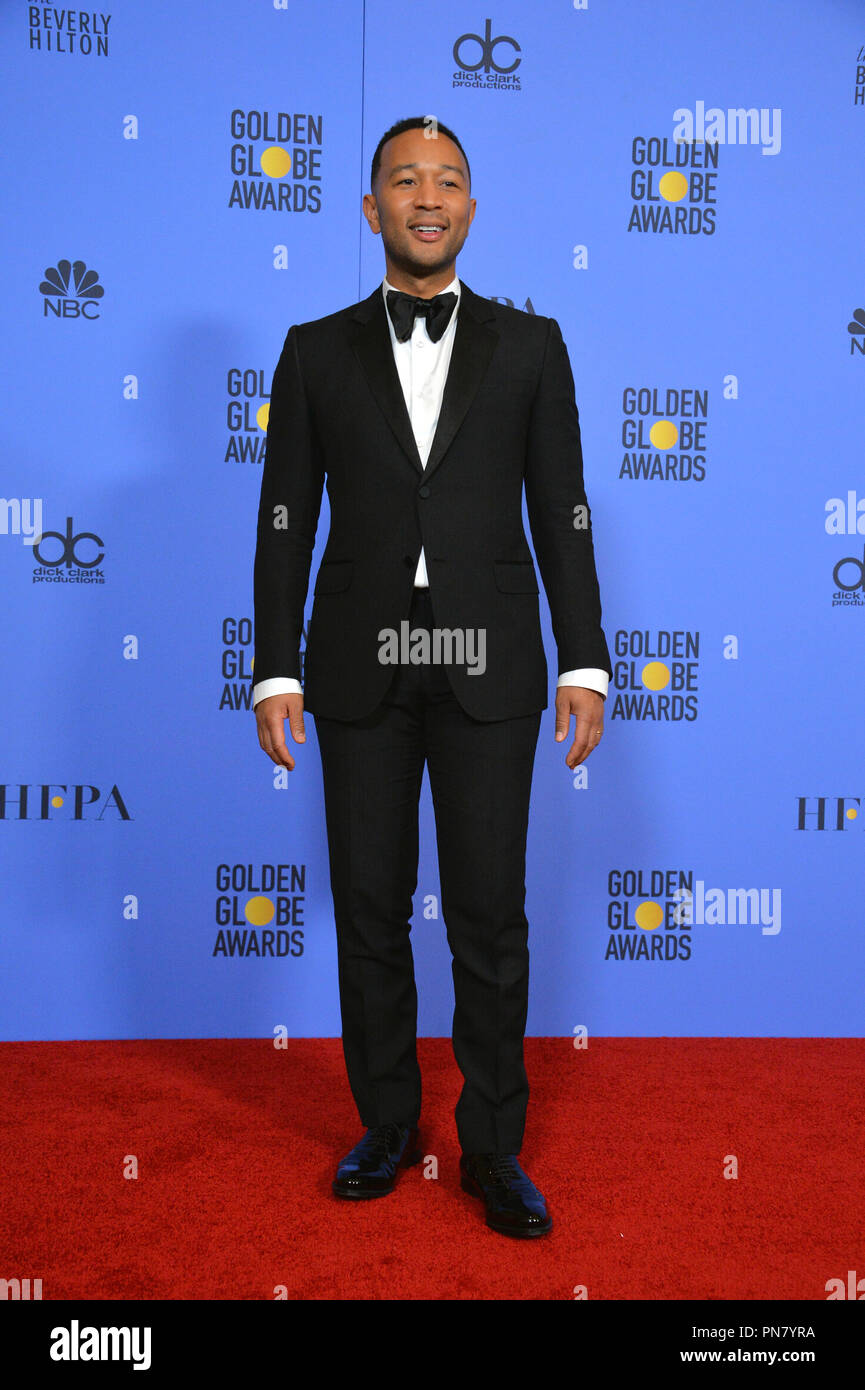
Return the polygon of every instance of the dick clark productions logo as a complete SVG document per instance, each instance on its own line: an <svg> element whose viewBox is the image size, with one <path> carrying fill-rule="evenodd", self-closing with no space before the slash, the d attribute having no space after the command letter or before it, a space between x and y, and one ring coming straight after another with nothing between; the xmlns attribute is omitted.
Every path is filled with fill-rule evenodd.
<svg viewBox="0 0 865 1390"><path fill-rule="evenodd" d="M75 531L72 517L67 515L65 532L55 531L43 531L33 546L33 555L40 562L33 570L33 582L101 584L105 582L104 571L100 567L105 555L104 543L101 537L95 533L86 531Z"/></svg>
<svg viewBox="0 0 865 1390"><path fill-rule="evenodd" d="M484 33L468 32L458 36L453 47L453 58L458 70L453 73L452 84L453 88L464 87L519 91L521 86L520 79L516 71L522 61L520 45L514 37L504 34L492 35L492 19L486 17Z"/></svg>

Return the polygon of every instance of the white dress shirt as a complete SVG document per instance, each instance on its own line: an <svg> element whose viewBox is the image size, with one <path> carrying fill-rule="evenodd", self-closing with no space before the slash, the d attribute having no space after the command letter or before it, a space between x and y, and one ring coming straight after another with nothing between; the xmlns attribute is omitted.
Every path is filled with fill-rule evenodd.
<svg viewBox="0 0 865 1390"><path fill-rule="evenodd" d="M456 293L457 301L443 336L435 343L429 338L424 316L415 317L412 334L405 342L398 342L389 312L386 315L395 362L422 465L426 466L438 422L444 388L454 343L461 288L459 279L455 277L442 293ZM609 678L607 672L597 668L580 668L560 674L557 684L583 686L606 696ZM256 684L253 690L253 705L273 695L302 692L301 683L295 679L274 677ZM429 587L424 551L421 549L414 581L415 587ZM388 290L396 288L384 278L381 291L385 299Z"/></svg>

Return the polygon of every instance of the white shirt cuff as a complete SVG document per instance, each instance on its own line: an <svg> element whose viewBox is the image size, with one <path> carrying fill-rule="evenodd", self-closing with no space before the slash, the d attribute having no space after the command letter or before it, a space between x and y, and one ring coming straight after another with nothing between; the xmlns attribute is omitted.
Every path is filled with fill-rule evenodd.
<svg viewBox="0 0 865 1390"><path fill-rule="evenodd" d="M593 690L606 698L609 682L609 676L606 671L596 668L580 668L565 672L558 677L556 688L567 685L579 686Z"/></svg>
<svg viewBox="0 0 865 1390"><path fill-rule="evenodd" d="M254 706L265 698L282 694L303 694L301 682L293 678L270 678L254 685L252 701Z"/></svg>

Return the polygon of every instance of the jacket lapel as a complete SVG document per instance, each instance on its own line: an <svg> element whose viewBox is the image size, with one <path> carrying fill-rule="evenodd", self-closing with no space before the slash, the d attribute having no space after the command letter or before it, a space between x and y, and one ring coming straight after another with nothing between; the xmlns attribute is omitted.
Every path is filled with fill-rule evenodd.
<svg viewBox="0 0 865 1390"><path fill-rule="evenodd" d="M393 355L387 321L387 312L380 284L368 298L355 307L350 324L350 342L366 377L371 390L398 442L416 470L423 472Z"/></svg>
<svg viewBox="0 0 865 1390"><path fill-rule="evenodd" d="M385 302L380 286L355 308L351 322L351 343L372 391L389 425L409 462L418 473L429 476L441 463L473 400L491 358L498 336L490 322L494 317L490 302L472 291L462 282L453 348L437 425L426 469L421 464L392 351Z"/></svg>
<svg viewBox="0 0 865 1390"><path fill-rule="evenodd" d="M465 283L461 282L461 293L454 342L437 426L424 474L427 478L438 468L474 399L488 366L498 339L498 334L490 321L495 318L490 301L474 294Z"/></svg>

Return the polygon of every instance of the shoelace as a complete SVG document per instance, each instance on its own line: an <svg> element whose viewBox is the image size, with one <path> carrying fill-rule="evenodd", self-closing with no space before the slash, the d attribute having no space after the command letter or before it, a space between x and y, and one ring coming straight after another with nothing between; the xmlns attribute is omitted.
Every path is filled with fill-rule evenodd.
<svg viewBox="0 0 865 1390"><path fill-rule="evenodd" d="M392 1123L387 1125L376 1127L370 1130L362 1142L367 1149L375 1153L387 1154L396 1150L400 1146L402 1132L397 1124Z"/></svg>
<svg viewBox="0 0 865 1390"><path fill-rule="evenodd" d="M506 1185L513 1179L519 1179L515 1158L511 1155L489 1155L487 1159L492 1179L496 1184Z"/></svg>

